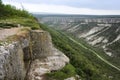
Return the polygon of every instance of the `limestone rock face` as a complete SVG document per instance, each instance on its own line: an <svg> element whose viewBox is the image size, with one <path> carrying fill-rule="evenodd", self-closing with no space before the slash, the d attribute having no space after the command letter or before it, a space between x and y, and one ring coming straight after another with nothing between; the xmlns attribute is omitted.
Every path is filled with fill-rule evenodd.
<svg viewBox="0 0 120 80"><path fill-rule="evenodd" d="M63 79L66 80L77 80L73 77L69 77L71 78Z"/></svg>
<svg viewBox="0 0 120 80"><path fill-rule="evenodd" d="M29 47L30 39L29 40L30 36L29 38L29 32L27 33L20 32L20 33L18 32L22 29L20 28L10 28L12 29L3 30L5 29L1 30L1 32L2 34L0 34L0 38L2 41L0 45L0 80L24 80L24 77L25 79L27 69L25 69L25 63L24 58L26 58L25 55L29 55L29 54L27 51L25 54L24 49L24 48ZM6 35L8 35L3 38L1 38L2 35ZM15 40L13 38L11 41L11 37L12 39L14 36ZM7 39L5 38L10 37Z"/></svg>
<svg viewBox="0 0 120 80"><path fill-rule="evenodd" d="M24 65L23 56L24 54L22 49L20 45L18 44L20 43L15 42L13 43L12 43L6 46L0 46L0 80L23 80L25 76L25 72Z"/></svg>
<svg viewBox="0 0 120 80"><path fill-rule="evenodd" d="M30 67L30 69L27 75L27 80L46 80L44 79L44 75L45 73L49 73L49 72L61 69L68 63L69 63L69 58L66 56L61 52L55 48L53 47L50 35L49 36L48 32L42 31L32 31L31 34L32 46L32 50L34 51L32 51L34 58L34 59L31 64Z"/></svg>
<svg viewBox="0 0 120 80"><path fill-rule="evenodd" d="M51 38L48 32L44 31L40 30L42 31L38 30L32 30L30 33L32 45L31 43L32 47L32 51L34 60L35 59L43 58L49 55L52 55L52 45L51 41L52 43Z"/></svg>
<svg viewBox="0 0 120 80"><path fill-rule="evenodd" d="M19 34L19 35L16 34L19 40L13 41L10 43L6 43L2 45L0 45L0 80L43 80L44 78L44 74L52 71L61 69L69 62L69 58L67 57L61 52L55 48L53 47L52 43L51 38L48 32L40 30L32 30L27 33L23 35Z"/></svg>
<svg viewBox="0 0 120 80"><path fill-rule="evenodd" d="M61 69L67 64L65 63L69 63L69 61L68 57L66 57L63 53L56 49L54 49L53 54L52 56L47 56L47 57L42 59L41 61L41 59L37 59L32 62L31 65L30 70L27 77L28 77L28 80L45 80L44 77L45 72L46 73L50 73L52 71L56 71Z"/></svg>

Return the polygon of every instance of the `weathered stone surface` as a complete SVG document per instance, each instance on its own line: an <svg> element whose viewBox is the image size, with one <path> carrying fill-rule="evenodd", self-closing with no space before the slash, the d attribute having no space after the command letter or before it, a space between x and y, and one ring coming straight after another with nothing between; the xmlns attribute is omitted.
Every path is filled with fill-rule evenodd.
<svg viewBox="0 0 120 80"><path fill-rule="evenodd" d="M51 41L52 43L51 38L48 32L40 30L32 30L30 33L32 45L32 51L34 59L38 59L43 58L49 55L52 55L52 45Z"/></svg>
<svg viewBox="0 0 120 80"><path fill-rule="evenodd" d="M24 62L23 59L23 51L21 47L18 42L13 42L15 43L12 43L6 46L0 46L0 80L23 80L25 76Z"/></svg>
<svg viewBox="0 0 120 80"><path fill-rule="evenodd" d="M76 80L75 77L71 77L69 78L63 80Z"/></svg>
<svg viewBox="0 0 120 80"><path fill-rule="evenodd" d="M31 31L31 35L32 47L32 52L34 59L31 64L30 67L30 69L27 75L27 80L43 80L44 76L44 74L49 73L49 72L62 69L66 64L67 63L69 63L69 58L67 57L61 52L55 48L53 47L52 43L51 38L48 32L44 31Z"/></svg>
<svg viewBox="0 0 120 80"><path fill-rule="evenodd" d="M34 80L43 80L44 76L43 76L44 74L52 71L53 70L58 70L64 67L69 61L68 57L67 57L61 52L55 48L53 47L52 43L51 38L48 32L40 30L33 30L23 35L19 34L17 34L18 40L14 42L14 41L10 43L4 42L0 47L0 80Z"/></svg>
<svg viewBox="0 0 120 80"><path fill-rule="evenodd" d="M4 34L8 36L4 37L4 41L2 41L0 48L0 80L24 80L24 77L25 79L27 69L25 69L25 63L24 61L25 55L29 55L28 52L24 53L23 49L27 47L29 47L29 42L30 40L29 33L24 33L24 35L22 31L22 34L17 31L20 31L21 28L13 28L11 29L7 29L7 31L8 31L12 32L10 34L7 32L6 32L6 28L3 33ZM6 41L5 37L6 38L10 36L12 37L12 35L16 35L15 38L17 40L12 39L14 40L9 42L8 38ZM0 35L1 37L1 33Z"/></svg>
<svg viewBox="0 0 120 80"><path fill-rule="evenodd" d="M33 61L31 65L30 70L27 76L28 78L28 80L43 80L44 78L44 74L49 73L52 71L54 71L62 69L66 64L66 63L70 62L69 61L68 57L67 57L61 52L56 49L54 49L53 52L52 56L48 56L45 58L41 60L37 59Z"/></svg>

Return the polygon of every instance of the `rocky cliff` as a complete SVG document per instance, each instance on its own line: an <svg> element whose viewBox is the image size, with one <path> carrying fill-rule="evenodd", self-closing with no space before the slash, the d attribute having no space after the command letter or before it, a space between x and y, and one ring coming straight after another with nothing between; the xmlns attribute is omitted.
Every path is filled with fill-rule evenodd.
<svg viewBox="0 0 120 80"><path fill-rule="evenodd" d="M26 30L24 31L23 29L19 28L18 32L11 35L8 35L2 39L1 38L0 45L0 80L35 80L42 80L45 78L44 75L46 73L48 73L54 70L58 70L64 67L69 61L69 59L61 52L55 48L53 47L52 43L51 38L48 32L41 30ZM0 36L4 36L2 35L0 35Z"/></svg>

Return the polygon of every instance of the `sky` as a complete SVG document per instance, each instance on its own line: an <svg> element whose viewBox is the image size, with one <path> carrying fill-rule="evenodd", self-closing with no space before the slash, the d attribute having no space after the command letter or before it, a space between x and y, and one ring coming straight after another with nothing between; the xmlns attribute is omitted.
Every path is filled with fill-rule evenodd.
<svg viewBox="0 0 120 80"><path fill-rule="evenodd" d="M22 7L28 11L30 12L39 13L50 13L65 14L78 14L93 15L120 15L120 0L1 0L4 2L2 3L9 4L16 6L16 7L21 9Z"/></svg>

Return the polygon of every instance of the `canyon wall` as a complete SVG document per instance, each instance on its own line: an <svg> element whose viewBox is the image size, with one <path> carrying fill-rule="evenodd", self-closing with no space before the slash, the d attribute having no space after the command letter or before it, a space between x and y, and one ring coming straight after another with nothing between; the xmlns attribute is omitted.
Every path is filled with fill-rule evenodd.
<svg viewBox="0 0 120 80"><path fill-rule="evenodd" d="M64 67L69 61L69 59L61 52L55 48L53 47L52 43L51 38L48 32L40 30L31 30L24 34L24 36L20 34L16 34L16 36L19 38L15 41L11 41L10 43L5 41L2 41L2 44L0 46L0 80L43 80L44 76L43 76L44 74L52 71L53 70L58 70Z"/></svg>

